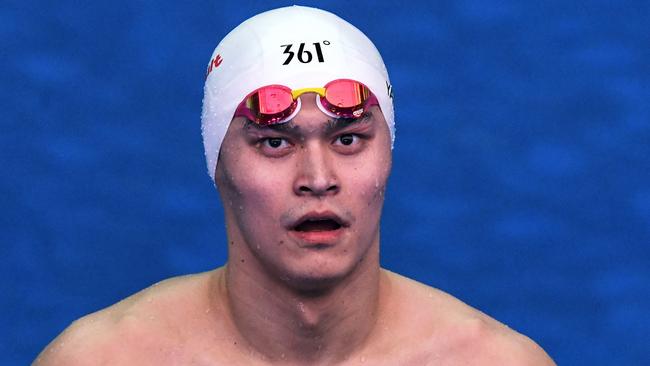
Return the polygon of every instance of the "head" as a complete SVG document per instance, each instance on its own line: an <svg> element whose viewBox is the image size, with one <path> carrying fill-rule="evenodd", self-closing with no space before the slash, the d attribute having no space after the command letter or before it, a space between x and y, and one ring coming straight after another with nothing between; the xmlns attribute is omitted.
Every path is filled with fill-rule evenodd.
<svg viewBox="0 0 650 366"><path fill-rule="evenodd" d="M331 283L348 275L372 252L377 253L379 242L379 224L385 188L391 165L391 151L394 134L392 100L387 72L375 47L359 30L332 14L316 9L293 6L270 11L247 20L226 36L214 52L207 74L202 121L208 171L218 187L224 206L230 249L230 265L246 258L275 276L302 288L312 287ZM322 87L337 78L357 80L367 86L376 98L376 103L364 103L361 114L337 116L324 110L317 93L307 91L295 97L301 106L282 123L263 125L234 112L250 92L266 85L283 85L293 90ZM287 31L305 28L304 32Z"/></svg>

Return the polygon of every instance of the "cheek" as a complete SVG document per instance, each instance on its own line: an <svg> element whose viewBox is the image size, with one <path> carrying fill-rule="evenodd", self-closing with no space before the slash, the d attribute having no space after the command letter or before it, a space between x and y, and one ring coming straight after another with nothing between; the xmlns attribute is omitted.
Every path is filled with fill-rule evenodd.
<svg viewBox="0 0 650 366"><path fill-rule="evenodd" d="M391 170L391 158L390 154L383 154L379 156L374 155L372 159L367 159L364 164L361 164L355 167L355 173L350 185L351 189L349 193L358 195L363 198L364 202L369 206L378 205L382 205L384 194L386 188L387 180Z"/></svg>
<svg viewBox="0 0 650 366"><path fill-rule="evenodd" d="M372 174L373 179L366 179L361 182L356 183L362 189L361 196L363 197L364 201L368 207L376 208L381 206L383 203L384 194L386 187L386 181L387 175L383 174L383 172L379 172L375 171L373 175ZM375 214L375 211L371 212Z"/></svg>
<svg viewBox="0 0 650 366"><path fill-rule="evenodd" d="M231 158L220 177L220 184L224 189L225 195L223 195L224 205L228 205L240 224L244 221L254 226L269 220L271 216L277 216L274 210L281 209L288 189L286 179L278 168L269 168L268 164L264 165L255 164L248 159L238 158Z"/></svg>

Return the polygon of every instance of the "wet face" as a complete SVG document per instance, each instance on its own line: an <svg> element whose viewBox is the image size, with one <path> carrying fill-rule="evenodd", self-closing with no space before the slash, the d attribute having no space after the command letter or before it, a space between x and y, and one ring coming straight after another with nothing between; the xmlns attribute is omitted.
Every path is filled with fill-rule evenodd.
<svg viewBox="0 0 650 366"><path fill-rule="evenodd" d="M245 265L261 267L268 274L299 286L336 281L351 273L373 248L377 249L379 241L379 224L385 188L391 165L390 133L381 111L375 105L358 119L333 119L317 109L315 94L308 93L301 96L302 108L296 117L288 123L269 127L261 127L243 118L236 118L232 121L221 148L221 154L215 178L224 204L229 243L230 263L245 258L254 259Z"/></svg>

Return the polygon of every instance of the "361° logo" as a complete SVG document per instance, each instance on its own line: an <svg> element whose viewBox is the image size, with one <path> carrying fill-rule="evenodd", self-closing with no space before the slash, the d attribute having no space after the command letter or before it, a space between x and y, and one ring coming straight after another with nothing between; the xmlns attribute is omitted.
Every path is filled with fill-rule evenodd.
<svg viewBox="0 0 650 366"><path fill-rule="evenodd" d="M292 51L293 44L280 45L284 49L283 54L287 54L287 57L283 64L284 65L288 65L294 58L296 55L297 60L302 63L310 63L314 59L311 51L305 49L307 43L299 43L297 53ZM309 46L313 45L313 49L315 50L316 58L320 63L324 62L323 50L321 44L325 46L330 45L330 41L325 40L321 42L314 42Z"/></svg>

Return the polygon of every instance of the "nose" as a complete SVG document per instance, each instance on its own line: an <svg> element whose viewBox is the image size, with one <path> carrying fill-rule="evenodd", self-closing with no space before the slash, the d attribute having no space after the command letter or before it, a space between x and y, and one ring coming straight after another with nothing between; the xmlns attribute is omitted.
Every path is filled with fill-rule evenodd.
<svg viewBox="0 0 650 366"><path fill-rule="evenodd" d="M294 194L301 196L314 196L319 197L335 195L340 191L340 187L332 160L325 148L315 143L313 146L304 146L301 153L301 157L297 164L297 172L294 184Z"/></svg>

